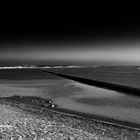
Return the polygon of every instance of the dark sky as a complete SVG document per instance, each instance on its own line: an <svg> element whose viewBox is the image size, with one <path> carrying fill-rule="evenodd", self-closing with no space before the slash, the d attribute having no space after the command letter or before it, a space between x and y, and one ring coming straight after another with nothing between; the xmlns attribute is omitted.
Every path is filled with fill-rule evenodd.
<svg viewBox="0 0 140 140"><path fill-rule="evenodd" d="M69 17L59 17L55 18L47 19L47 22L43 22L39 24L0 24L0 65L10 65L31 64L35 64L40 65L44 64L49 65L61 65L65 64L80 65L140 65L140 23L139 16L120 14L115 15L106 16L79 16L75 18Z"/></svg>

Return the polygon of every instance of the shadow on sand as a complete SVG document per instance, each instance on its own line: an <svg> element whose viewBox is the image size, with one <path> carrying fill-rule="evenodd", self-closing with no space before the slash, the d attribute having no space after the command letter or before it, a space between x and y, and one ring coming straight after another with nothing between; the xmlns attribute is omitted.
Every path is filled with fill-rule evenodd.
<svg viewBox="0 0 140 140"><path fill-rule="evenodd" d="M140 89L138 88L131 87L123 85L120 85L112 83L100 81L94 80L83 78L78 77L70 75L63 74L51 72L50 71L42 70L43 72L47 72L47 73L55 75L68 79L76 81L82 83L89 85L98 87L106 89L115 91L120 92L123 94L127 94L128 96L128 94L133 96L137 96L140 97Z"/></svg>

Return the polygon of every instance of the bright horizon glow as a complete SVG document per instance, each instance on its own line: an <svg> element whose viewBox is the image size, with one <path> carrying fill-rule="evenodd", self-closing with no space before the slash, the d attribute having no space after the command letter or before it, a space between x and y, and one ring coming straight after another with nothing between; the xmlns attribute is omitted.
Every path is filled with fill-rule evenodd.
<svg viewBox="0 0 140 140"><path fill-rule="evenodd" d="M90 46L80 47L74 48L74 46L70 47L63 47L59 49L54 49L50 47L48 48L50 49L43 47L39 48L30 48L29 46L29 50L27 47L25 48L14 50L10 50L0 51L0 60L4 61L5 60L12 60L35 61L63 61L68 62L66 61L76 62L74 61L81 62L93 62L112 63L126 63L131 64L136 63L140 64L140 51L139 44L131 44L127 47L123 44L116 44L111 47L104 47L103 43L102 46L100 43L99 47L97 46L92 47L92 45Z"/></svg>

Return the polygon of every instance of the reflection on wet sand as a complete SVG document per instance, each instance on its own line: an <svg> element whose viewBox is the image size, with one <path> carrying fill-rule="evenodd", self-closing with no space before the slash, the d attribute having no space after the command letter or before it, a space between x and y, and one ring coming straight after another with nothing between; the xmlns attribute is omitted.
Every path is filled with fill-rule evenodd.
<svg viewBox="0 0 140 140"><path fill-rule="evenodd" d="M122 120L127 120L133 122L140 123L140 110L139 112L140 107L139 106L140 102L139 98L137 98L121 94L118 92L87 85L70 80L54 76L51 78L50 74L47 79L47 74L45 73L46 77L42 79L39 77L40 73L37 77L36 75L38 73L34 72L36 78L31 78L34 77L33 75L29 78L22 80L23 75L18 79L11 79L7 77L5 78L7 79L1 79L0 82L0 96L10 96L14 95L33 96L39 97L47 99L49 98L50 99L61 108L73 110L91 114L99 115ZM31 76L29 75L33 72L30 72L26 75Z"/></svg>
<svg viewBox="0 0 140 140"><path fill-rule="evenodd" d="M88 98L75 98L76 101L83 104L93 106L111 106L123 108L135 108L140 109L140 100L130 99L132 98L126 98L124 95L124 97L116 99L117 98L98 98L96 97L92 98L86 97Z"/></svg>

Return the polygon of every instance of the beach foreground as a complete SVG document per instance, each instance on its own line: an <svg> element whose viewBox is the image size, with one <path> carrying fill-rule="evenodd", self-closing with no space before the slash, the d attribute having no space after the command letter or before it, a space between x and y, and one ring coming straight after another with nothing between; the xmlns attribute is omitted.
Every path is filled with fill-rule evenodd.
<svg viewBox="0 0 140 140"><path fill-rule="evenodd" d="M140 139L140 131L123 127L110 125L111 124L106 124L96 121L82 117L76 116L69 116L69 115L58 112L56 112L52 110L34 107L33 106L29 106L25 104L17 104L7 101L0 99L0 113L1 111L0 118L0 138L4 140L18 139L35 140L46 140L50 139L57 140L66 139L71 140L75 139L80 140L136 140Z"/></svg>
<svg viewBox="0 0 140 140"><path fill-rule="evenodd" d="M57 140L66 139L71 140L69 139L102 140L140 140L140 131L139 127L140 121L140 105L139 107L140 101L138 97L132 96L118 92L85 84L59 76L58 76L44 72L40 69L14 69L9 70L3 69L5 70L1 70L0 79L0 132L0 138L6 140L10 139L39 140L52 139ZM139 84L139 78L135 81ZM118 73L117 71L117 77L120 77ZM11 100L4 100L8 98Z"/></svg>
<svg viewBox="0 0 140 140"><path fill-rule="evenodd" d="M140 102L139 98L134 96L130 96L126 94L123 94L120 92L113 91L102 88L97 87L84 84L58 76L44 72L40 69L4 69L0 71L0 97L7 97L16 95L21 96L30 96L39 97L47 100L50 99L53 103L57 105L58 108L62 108L67 110L71 110L77 112L82 112L88 114L107 117L108 118L123 121L129 122L137 124L140 124L140 105L139 107ZM120 82L116 79L125 79L123 83L127 83L125 82L128 81L133 84L135 83L139 84L139 73L134 70L133 77L129 79L129 74L125 75L125 78L121 78L120 71L115 72L114 69L112 73L109 67L108 74L105 76L101 76L97 79L103 78L110 79L111 77L113 81ZM93 78L92 74L95 74L95 69L93 69L88 72L90 68L84 68L80 69L76 68L71 71L67 69L71 74L74 72L80 73L84 76L89 75ZM112 76L113 74L117 75L116 78L112 78ZM60 73L61 69L54 70ZM100 74L105 71L104 68ZM53 71L51 68L49 71ZM84 72L80 72L83 70ZM97 71L97 75L99 75ZM127 71L131 72L130 70Z"/></svg>

